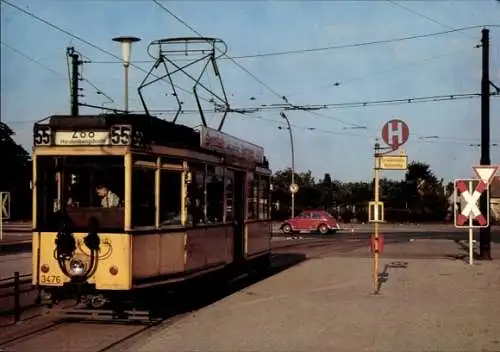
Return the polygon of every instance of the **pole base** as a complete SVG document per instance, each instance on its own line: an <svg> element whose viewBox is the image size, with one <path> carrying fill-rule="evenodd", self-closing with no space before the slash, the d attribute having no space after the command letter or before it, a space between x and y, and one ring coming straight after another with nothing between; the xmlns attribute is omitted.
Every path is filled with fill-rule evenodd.
<svg viewBox="0 0 500 352"><path fill-rule="evenodd" d="M477 258L477 260L488 261L494 260L493 259L491 256L491 254L482 254L484 255L479 255Z"/></svg>

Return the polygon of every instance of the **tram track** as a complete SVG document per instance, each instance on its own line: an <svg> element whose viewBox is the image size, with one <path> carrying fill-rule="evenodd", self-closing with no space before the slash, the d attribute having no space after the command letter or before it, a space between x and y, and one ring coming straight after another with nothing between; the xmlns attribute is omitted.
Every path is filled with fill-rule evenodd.
<svg viewBox="0 0 500 352"><path fill-rule="evenodd" d="M337 253L345 253L369 245L363 240L351 241L341 238L308 238L273 243L272 267L269 274L263 275L247 275L231 280L207 295L201 296L190 303L181 297L180 301L170 302L174 308L168 310L162 320L143 325L106 322L58 320L50 320L50 316L43 316L33 319L23 327L21 323L16 334L9 336L0 336L0 351L28 351L40 349L40 345L47 351L84 351L110 352L119 351L134 344L144 336L174 324L200 309L243 289L259 281L263 280L299 263L304 260L315 259Z"/></svg>

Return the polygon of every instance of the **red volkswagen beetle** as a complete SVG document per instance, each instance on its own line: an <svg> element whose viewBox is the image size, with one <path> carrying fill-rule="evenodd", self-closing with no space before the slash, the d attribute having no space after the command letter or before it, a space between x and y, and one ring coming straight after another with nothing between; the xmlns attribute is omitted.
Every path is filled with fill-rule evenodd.
<svg viewBox="0 0 500 352"><path fill-rule="evenodd" d="M329 213L323 210L308 210L302 212L298 215L283 222L280 227L283 232L287 234L298 231L316 232L316 231L322 234L326 234L330 232L334 232L339 231L340 227L335 218Z"/></svg>

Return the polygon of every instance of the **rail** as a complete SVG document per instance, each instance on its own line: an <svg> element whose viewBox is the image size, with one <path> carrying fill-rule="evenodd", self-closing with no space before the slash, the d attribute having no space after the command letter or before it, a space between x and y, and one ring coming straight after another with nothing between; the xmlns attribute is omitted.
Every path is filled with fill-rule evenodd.
<svg viewBox="0 0 500 352"><path fill-rule="evenodd" d="M6 278L0 279L0 302L7 302L6 298L14 298L10 308L9 306L2 304L0 306L0 316L10 315L13 314L15 323L16 322L20 321L22 312L37 305L38 299L38 295L31 304L22 304L22 296L27 293L35 291L36 287L32 285L32 274L24 274L22 275L18 272L14 272L14 276ZM30 299L26 299L26 301L30 301ZM27 286L29 287L22 287Z"/></svg>

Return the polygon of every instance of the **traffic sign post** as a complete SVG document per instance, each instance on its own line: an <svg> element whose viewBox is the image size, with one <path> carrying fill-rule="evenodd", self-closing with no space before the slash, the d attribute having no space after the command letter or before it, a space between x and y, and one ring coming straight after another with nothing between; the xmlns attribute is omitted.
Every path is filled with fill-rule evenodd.
<svg viewBox="0 0 500 352"><path fill-rule="evenodd" d="M478 205L481 197L486 197L489 203L489 192L487 184L486 184L480 180L470 179L458 179L454 181L455 187L454 200L455 208L454 217L455 223L455 227L460 228L475 228L488 227L489 223L489 210L486 214L482 214Z"/></svg>
<svg viewBox="0 0 500 352"><path fill-rule="evenodd" d="M457 179L454 183L454 225L458 228L469 228L469 264L473 265L473 232L474 228L485 228L489 226L490 212L489 186L500 166L498 165L477 165L472 167L474 172L478 179ZM485 197L486 203L485 215L481 211L479 205Z"/></svg>
<svg viewBox="0 0 500 352"><path fill-rule="evenodd" d="M291 184L290 187L290 192L293 193L297 193L299 188L297 184L293 183L295 184Z"/></svg>
<svg viewBox="0 0 500 352"><path fill-rule="evenodd" d="M379 144L375 144L375 151L374 156L375 160L374 171L374 200L369 203L369 222L374 223L374 233L371 239L371 244L373 255L373 274L374 293L377 294L379 289L378 279L378 275L380 248L379 224L384 221L384 206L380 199L379 189L380 179L380 170L407 170L408 164L408 159L404 151L401 148L399 155L387 155L388 153L396 151L408 140L409 134L409 127L405 122L399 119L394 119L385 123L382 129L382 139L390 148L381 148ZM381 152L382 149L389 149L389 151Z"/></svg>
<svg viewBox="0 0 500 352"><path fill-rule="evenodd" d="M454 204L454 217L455 227L460 228L469 228L469 264L473 266L473 232L475 228L487 227L489 222L489 208L486 215L482 214L478 206L478 203L481 197L487 197L487 203L489 203L489 193L487 185L480 180L468 179L459 179L455 181Z"/></svg>
<svg viewBox="0 0 500 352"><path fill-rule="evenodd" d="M484 183L489 186L489 185L495 176L495 175L500 167L500 165L477 165L472 167L474 172L479 179Z"/></svg>
<svg viewBox="0 0 500 352"><path fill-rule="evenodd" d="M6 220L10 219L10 200L11 202L10 192L0 192L0 203L1 207L0 218L0 240L3 240L3 223L4 219Z"/></svg>

